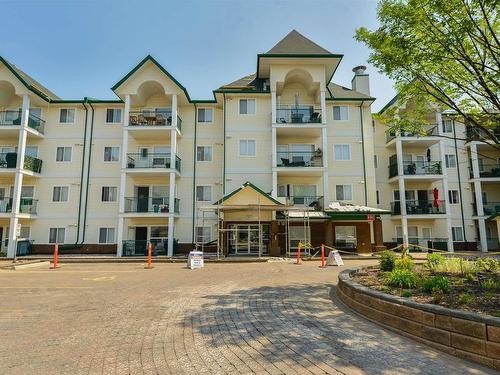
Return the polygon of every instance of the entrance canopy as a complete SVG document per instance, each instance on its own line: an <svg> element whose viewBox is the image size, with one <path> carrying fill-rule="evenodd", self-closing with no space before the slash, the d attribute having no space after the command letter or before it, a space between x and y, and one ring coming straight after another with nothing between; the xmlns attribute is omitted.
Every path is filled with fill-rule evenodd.
<svg viewBox="0 0 500 375"><path fill-rule="evenodd" d="M352 204L347 204L339 202L330 202L330 204L326 207L324 211L333 219L354 220L368 220L368 215L373 215L390 214L391 212L387 210L365 206Z"/></svg>

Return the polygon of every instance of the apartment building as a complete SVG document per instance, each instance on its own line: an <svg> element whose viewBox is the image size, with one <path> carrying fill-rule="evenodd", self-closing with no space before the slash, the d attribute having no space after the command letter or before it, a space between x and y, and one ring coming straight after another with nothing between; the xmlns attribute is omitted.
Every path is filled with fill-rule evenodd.
<svg viewBox="0 0 500 375"><path fill-rule="evenodd" d="M474 250L489 251L499 249L499 218L498 189L500 181L500 150L494 146L489 135L467 126L448 111L443 112L437 110L429 110L427 121L430 125L417 134L391 131L383 122L375 121L375 154L378 206L390 209L391 215L382 216L385 246L391 247L404 243L426 247L459 251L464 250ZM395 97L381 112L385 110L396 103Z"/></svg>
<svg viewBox="0 0 500 375"><path fill-rule="evenodd" d="M363 66L355 67L350 89L333 83L332 78L343 57L319 46L294 30L267 52L257 56L255 73L214 90L212 100L193 100L181 83L149 55L112 87L117 100L63 100L8 61L0 59L0 249L11 257L28 249L35 253L50 252L57 241L65 253L112 253L120 256L143 255L151 242L154 254L171 256L203 243L207 250L215 246L225 255L237 254L284 255L296 251L299 240L316 245L327 243L368 253L374 246L383 247L381 215L389 212L376 207L376 169L373 162L375 132L372 125L369 77Z"/></svg>

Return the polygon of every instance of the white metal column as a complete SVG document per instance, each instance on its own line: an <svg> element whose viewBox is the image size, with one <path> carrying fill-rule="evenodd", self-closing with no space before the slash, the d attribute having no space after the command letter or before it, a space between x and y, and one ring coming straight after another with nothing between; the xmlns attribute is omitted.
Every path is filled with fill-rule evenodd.
<svg viewBox="0 0 500 375"><path fill-rule="evenodd" d="M329 197L329 169L328 146L327 130L326 126L323 126L322 131L322 161L324 170L323 171L323 203L326 208L330 204Z"/></svg>
<svg viewBox="0 0 500 375"><path fill-rule="evenodd" d="M272 147L272 195L275 199L276 198L278 193L277 186L277 173L275 169L277 165L277 145L276 132L276 128L272 125L271 133Z"/></svg>
<svg viewBox="0 0 500 375"><path fill-rule="evenodd" d="M448 192L448 180L446 163L445 154L445 144L443 138L439 142L440 155L441 161L443 178L442 182L444 199L445 203L446 214L447 228L448 237L447 241L448 245L448 252L454 252L453 245L453 240L451 218L451 213ZM438 122L438 126L442 126L440 122ZM463 232L465 229L463 227Z"/></svg>
<svg viewBox="0 0 500 375"><path fill-rule="evenodd" d="M276 91L271 91L271 108L272 114L271 112L272 118L272 124L275 124L276 122L276 113L277 107L276 102L277 104L276 97Z"/></svg>
<svg viewBox="0 0 500 375"><path fill-rule="evenodd" d="M488 243L487 238L486 225L484 215L484 210L482 194L482 187L480 179L480 175L478 159L477 154L477 146L474 142L470 146L471 158L473 177L474 189L475 193L476 207L478 219L479 235L480 239L481 251L486 252L488 251Z"/></svg>
<svg viewBox="0 0 500 375"><path fill-rule="evenodd" d="M175 165L176 161L177 136L178 114L177 95L173 93L172 98L172 120L170 158L171 156L170 166L171 170L170 174L169 191L169 204L168 227L168 245L167 254L169 257L173 256L174 234L174 211L175 207L176 181Z"/></svg>
<svg viewBox="0 0 500 375"><path fill-rule="evenodd" d="M327 122L326 102L326 94L325 90L321 90L320 93L321 110L322 120L322 124L326 124Z"/></svg>
<svg viewBox="0 0 500 375"><path fill-rule="evenodd" d="M398 180L401 218L403 241L404 244L408 244L408 225L406 205L405 184L404 176L403 155L402 143L401 139L397 139L396 142L397 167L398 169Z"/></svg>
<svg viewBox="0 0 500 375"><path fill-rule="evenodd" d="M125 207L126 179L126 174L128 147L128 134L129 118L131 103L131 99L130 95L125 95L125 103L123 123L122 145L121 152L121 167L119 197L119 218L118 225L117 248L117 256L123 256L123 241L125 228L124 227L125 222L122 214L124 213Z"/></svg>
<svg viewBox="0 0 500 375"><path fill-rule="evenodd" d="M17 156L17 161L15 179L13 195L12 214L10 221L9 232L9 238L7 254L7 258L14 258L16 253L17 243L17 235L16 231L18 223L18 219L23 181L23 174L25 154L27 135L27 129L29 117L30 98L28 94L24 94L22 102L21 123L21 127L19 133Z"/></svg>

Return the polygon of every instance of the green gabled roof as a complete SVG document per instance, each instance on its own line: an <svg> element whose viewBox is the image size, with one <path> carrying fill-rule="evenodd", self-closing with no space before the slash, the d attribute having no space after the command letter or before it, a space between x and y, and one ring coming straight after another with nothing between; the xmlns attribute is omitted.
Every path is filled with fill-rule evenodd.
<svg viewBox="0 0 500 375"><path fill-rule="evenodd" d="M371 101L375 100L375 98L357 91L348 88L334 83L330 82L327 87L328 94L326 100L346 100L344 101L355 100L357 101L362 100Z"/></svg>
<svg viewBox="0 0 500 375"><path fill-rule="evenodd" d="M289 33L265 54L263 55L333 55L331 52L325 49L306 37L301 34L294 29Z"/></svg>
<svg viewBox="0 0 500 375"><path fill-rule="evenodd" d="M57 95L45 87L33 78L16 66L0 56L0 60L19 80L25 87L39 96L43 99L49 102L60 99Z"/></svg>
<svg viewBox="0 0 500 375"><path fill-rule="evenodd" d="M250 182L247 181L241 186L232 192L226 195L222 198L213 204L216 205L221 204L228 199L236 194L240 191L247 187L250 187L273 202L279 205L282 205L282 203L273 198L271 195L265 192Z"/></svg>
<svg viewBox="0 0 500 375"><path fill-rule="evenodd" d="M386 110L392 106L394 104L395 104L398 99L399 95L400 94L397 94L379 111L379 114L381 114Z"/></svg>
<svg viewBox="0 0 500 375"><path fill-rule="evenodd" d="M255 73L253 73L241 78L226 85L221 86L219 89L215 90L215 92L227 92L236 93L240 92L245 93L253 93L251 92L260 93L269 93L269 86L265 91L263 85L265 80L261 79L257 79Z"/></svg>
<svg viewBox="0 0 500 375"><path fill-rule="evenodd" d="M137 65L126 75L110 89L114 91L120 86L131 76L147 62L150 61L156 66L170 79L183 91L187 99L191 102L190 97L185 87L179 82L160 64L150 55L148 55Z"/></svg>

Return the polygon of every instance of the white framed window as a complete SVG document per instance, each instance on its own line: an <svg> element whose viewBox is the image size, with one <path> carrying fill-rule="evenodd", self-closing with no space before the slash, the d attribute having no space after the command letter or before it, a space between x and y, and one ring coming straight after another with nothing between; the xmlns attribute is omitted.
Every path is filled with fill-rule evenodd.
<svg viewBox="0 0 500 375"><path fill-rule="evenodd" d="M197 186L196 189L196 201L201 202L207 202L212 200L212 186L207 185L203 185L201 186Z"/></svg>
<svg viewBox="0 0 500 375"><path fill-rule="evenodd" d="M207 243L211 241L211 227L209 226L197 226L195 230L196 230L195 235L196 233L196 242L199 243Z"/></svg>
<svg viewBox="0 0 500 375"><path fill-rule="evenodd" d="M338 121L347 121L348 119L348 112L349 107L347 106L333 106L333 120Z"/></svg>
<svg viewBox="0 0 500 375"><path fill-rule="evenodd" d="M374 155L374 168L378 168L378 156L376 155Z"/></svg>
<svg viewBox="0 0 500 375"><path fill-rule="evenodd" d="M54 186L53 189L52 201L55 202L67 202L69 198L69 187L67 186Z"/></svg>
<svg viewBox="0 0 500 375"><path fill-rule="evenodd" d="M117 196L118 188L114 186L104 186L102 187L101 200L103 202L116 202L117 200Z"/></svg>
<svg viewBox="0 0 500 375"><path fill-rule="evenodd" d="M252 115L256 114L256 100L254 99L240 99L239 102L239 114L242 115Z"/></svg>
<svg viewBox="0 0 500 375"><path fill-rule="evenodd" d="M452 154L446 154L445 157L446 167L449 168L456 168L457 166L456 156Z"/></svg>
<svg viewBox="0 0 500 375"><path fill-rule="evenodd" d="M336 193L336 200L339 201L349 201L353 200L352 189L352 185L335 185Z"/></svg>
<svg viewBox="0 0 500 375"><path fill-rule="evenodd" d="M212 150L213 150L212 146L197 146L197 161L212 161Z"/></svg>
<svg viewBox="0 0 500 375"><path fill-rule="evenodd" d="M452 133L453 131L453 124L451 119L443 119L442 122L442 132L445 133Z"/></svg>
<svg viewBox="0 0 500 375"><path fill-rule="evenodd" d="M458 204L460 203L459 196L459 191L457 190L448 190L449 200L450 204Z"/></svg>
<svg viewBox="0 0 500 375"><path fill-rule="evenodd" d="M197 111L197 117L198 123L203 123L205 124L214 122L213 121L213 108L198 108Z"/></svg>
<svg viewBox="0 0 500 375"><path fill-rule="evenodd" d="M21 229L19 238L22 239L29 239L30 237L30 227L28 226L23 226L25 225L21 226Z"/></svg>
<svg viewBox="0 0 500 375"><path fill-rule="evenodd" d="M60 108L59 122L62 124L71 124L75 122L75 109L73 108L62 108L61 110Z"/></svg>
<svg viewBox="0 0 500 375"><path fill-rule="evenodd" d="M119 161L119 152L120 148L119 147L111 146L105 146L104 149L104 159L103 157L104 162L114 162Z"/></svg>
<svg viewBox="0 0 500 375"><path fill-rule="evenodd" d="M65 240L65 228L63 227L59 227L55 228L49 228L49 243L53 244L57 243L58 244L64 244Z"/></svg>
<svg viewBox="0 0 500 375"><path fill-rule="evenodd" d="M106 123L121 123L122 121L122 109L120 108L109 108L107 109L106 110Z"/></svg>
<svg viewBox="0 0 500 375"><path fill-rule="evenodd" d="M256 140L248 139L240 139L239 144L239 156L250 157L256 156Z"/></svg>
<svg viewBox="0 0 500 375"><path fill-rule="evenodd" d="M26 146L25 151L25 155L28 156L35 158L39 157L38 156L38 146Z"/></svg>
<svg viewBox="0 0 500 375"><path fill-rule="evenodd" d="M350 161L351 159L351 146L348 144L334 144L333 148L334 154L334 160L337 161Z"/></svg>
<svg viewBox="0 0 500 375"><path fill-rule="evenodd" d="M111 244L115 243L115 228L113 227L102 227L100 228L99 229L99 244Z"/></svg>
<svg viewBox="0 0 500 375"><path fill-rule="evenodd" d="M56 150L56 162L71 162L72 158L72 147L60 146L58 146Z"/></svg>
<svg viewBox="0 0 500 375"><path fill-rule="evenodd" d="M464 240L463 233L463 228L461 227L452 227L452 240L458 242L460 242Z"/></svg>

